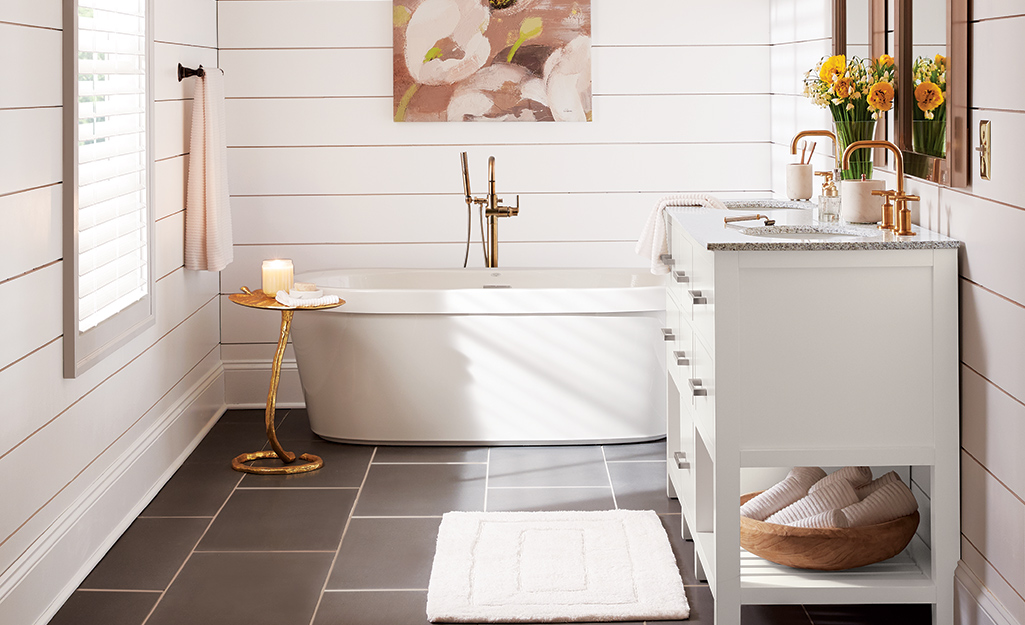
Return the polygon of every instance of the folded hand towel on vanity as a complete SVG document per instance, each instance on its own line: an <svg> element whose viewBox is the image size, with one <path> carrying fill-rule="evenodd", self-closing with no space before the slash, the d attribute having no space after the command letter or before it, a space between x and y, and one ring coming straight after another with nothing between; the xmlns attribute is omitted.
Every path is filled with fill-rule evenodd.
<svg viewBox="0 0 1025 625"><path fill-rule="evenodd" d="M846 516L838 509L833 509L788 523L786 525L795 527L825 529L834 528L848 528L848 522Z"/></svg>
<svg viewBox="0 0 1025 625"><path fill-rule="evenodd" d="M911 491L901 480L884 485L861 501L842 508L841 512L846 516L850 528L888 522L911 514L917 510L918 505L914 495Z"/></svg>
<svg viewBox="0 0 1025 625"><path fill-rule="evenodd" d="M901 480L896 472L891 471L861 487L855 487L860 500L864 500L868 496L883 486L890 483L900 482Z"/></svg>
<svg viewBox="0 0 1025 625"><path fill-rule="evenodd" d="M221 70L205 70L205 75L196 77L193 110L185 219L185 268L192 270L221 271L233 260L232 233L228 186L223 77Z"/></svg>
<svg viewBox="0 0 1025 625"><path fill-rule="evenodd" d="M340 299L337 295L327 295L315 298L303 298L293 297L287 292L282 290L277 292L275 299L284 306L300 308L324 306L339 303Z"/></svg>
<svg viewBox="0 0 1025 625"><path fill-rule="evenodd" d="M809 489L809 493L814 492L818 489L840 480L845 480L851 483L854 488L858 488L867 484L872 480L872 473L870 467L860 466L845 466L833 472L814 484Z"/></svg>
<svg viewBox="0 0 1025 625"><path fill-rule="evenodd" d="M857 495L852 485L845 480L839 480L834 483L823 487L808 495L767 518L765 522L780 524L788 524L803 518L811 516L834 509L841 509L858 502Z"/></svg>
<svg viewBox="0 0 1025 625"><path fill-rule="evenodd" d="M807 495L809 487L826 475L824 471L817 467L794 467L789 473L785 479L751 499L740 508L741 516L761 521L792 504Z"/></svg>
<svg viewBox="0 0 1025 625"><path fill-rule="evenodd" d="M649 216L635 248L636 253L651 260L650 270L654 275L669 273L669 267L659 258L668 251L664 213L666 208L676 206L704 206L715 209L725 210L726 206L721 200L709 194L698 193L678 194L666 196L660 199Z"/></svg>

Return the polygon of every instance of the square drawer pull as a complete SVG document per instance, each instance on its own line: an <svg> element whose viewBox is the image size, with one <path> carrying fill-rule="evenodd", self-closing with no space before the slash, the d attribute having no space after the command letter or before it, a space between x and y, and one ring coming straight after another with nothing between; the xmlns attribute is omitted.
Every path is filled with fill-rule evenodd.
<svg viewBox="0 0 1025 625"><path fill-rule="evenodd" d="M707 297L702 296L702 291L689 290L688 292L692 300L692 305L700 305L707 304Z"/></svg>
<svg viewBox="0 0 1025 625"><path fill-rule="evenodd" d="M707 389L703 387L701 379L689 379L688 383L693 396L707 396Z"/></svg>
<svg viewBox="0 0 1025 625"><path fill-rule="evenodd" d="M685 452L679 451L673 453L675 463L679 469L690 469L690 464L686 457Z"/></svg>
<svg viewBox="0 0 1025 625"><path fill-rule="evenodd" d="M661 254L658 259L663 263L668 266L672 266L676 263L671 254Z"/></svg>
<svg viewBox="0 0 1025 625"><path fill-rule="evenodd" d="M674 351L673 354L676 359L676 364L679 366L690 366L689 359L684 351Z"/></svg>
<svg viewBox="0 0 1025 625"><path fill-rule="evenodd" d="M672 275L676 283L686 283L690 281L689 278L684 271L674 271Z"/></svg>
<svg viewBox="0 0 1025 625"><path fill-rule="evenodd" d="M674 331L670 328L662 328L661 330L665 341L672 341L677 340Z"/></svg>

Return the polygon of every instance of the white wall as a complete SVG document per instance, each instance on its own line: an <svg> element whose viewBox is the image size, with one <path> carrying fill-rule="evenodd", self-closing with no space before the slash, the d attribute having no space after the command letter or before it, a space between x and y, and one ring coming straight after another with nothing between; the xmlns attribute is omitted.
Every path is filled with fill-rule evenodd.
<svg viewBox="0 0 1025 625"><path fill-rule="evenodd" d="M955 587L958 598L959 622L968 625L1025 625L1025 454L1021 453L1025 434L1025 249L1025 191L1019 173L1025 164L1025 89L1019 81L1008 80L1002 66L1014 51L1008 43L1025 39L1025 10L1020 3L998 0L976 0L971 18L971 134L976 147L979 121L987 118L993 125L993 176L989 182L978 177L978 154L972 151L971 187L955 190L909 179L908 192L922 196L914 222L964 241L960 260L961 294L962 559ZM815 109L800 96L799 77L829 50L828 0L773 0L773 76L781 79L773 84L773 190L783 193L782 165L790 158L785 147L797 128L828 127L828 117L815 118ZM918 486L928 493L928 482L916 473Z"/></svg>
<svg viewBox="0 0 1025 625"><path fill-rule="evenodd" d="M218 275L184 271L182 266L183 186L187 152L185 123L191 108L190 85L179 86L174 75L176 62L216 64L216 5L214 0L156 0L156 231L156 325L74 381L62 379L61 122L62 3L58 0L5 0L0 6L0 54L9 61L0 66L0 173L0 295L7 304L0 313L5 338L0 343L0 391L5 415L0 420L0 584L0 623L45 623L149 499L224 407L223 375L219 355Z"/></svg>
<svg viewBox="0 0 1025 625"><path fill-rule="evenodd" d="M594 123L396 123L392 121L392 0L222 0L218 3L220 56L228 95L229 154L236 260L223 274L223 293L258 284L260 259L291 257L298 271L351 266L461 267L467 223L458 152L468 150L474 193L486 192L487 156L495 155L498 192L508 203L521 194L520 215L499 222L500 262L502 266L644 266L632 247L656 198L670 192L709 191L725 197L769 195L769 11L765 0L700 1L696 0L592 0ZM221 306L228 403L238 405L263 405L277 319L235 306ZM290 350L278 397L283 405L303 402ZM482 266L477 225L470 265Z"/></svg>

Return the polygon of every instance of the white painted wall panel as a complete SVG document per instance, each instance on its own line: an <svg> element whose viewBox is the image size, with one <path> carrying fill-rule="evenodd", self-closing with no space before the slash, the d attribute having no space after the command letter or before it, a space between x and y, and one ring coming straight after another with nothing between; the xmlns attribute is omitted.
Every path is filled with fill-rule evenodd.
<svg viewBox="0 0 1025 625"><path fill-rule="evenodd" d="M62 0L22 0L20 1L10 1L0 4L0 21L58 29L62 28Z"/></svg>
<svg viewBox="0 0 1025 625"><path fill-rule="evenodd" d="M193 100L171 100L154 102L154 157L158 160L179 156L188 152L191 135L191 119L193 104Z"/></svg>
<svg viewBox="0 0 1025 625"><path fill-rule="evenodd" d="M62 263L58 262L10 281L0 283L0 301L16 302L22 299L22 294L32 293L42 305L36 306L15 305L3 307L0 311L0 327L11 330L0 343L0 369L62 335L62 309L52 303L61 301L62 285Z"/></svg>
<svg viewBox="0 0 1025 625"><path fill-rule="evenodd" d="M1025 405L998 388L970 368L962 365L961 372L962 447L1019 498L1025 501L1025 465L1020 461L1021 451L1021 441L1025 441Z"/></svg>
<svg viewBox="0 0 1025 625"><path fill-rule="evenodd" d="M1008 584L1001 574L969 541L962 537L961 557L963 561L1001 605L1007 615L1018 623L1025 623L1025 599ZM998 625L1007 625L1008 621L1000 618ZM970 621L962 621L962 625L975 625Z"/></svg>
<svg viewBox="0 0 1025 625"><path fill-rule="evenodd" d="M390 48L392 44L392 5L390 1L259 0L218 2L219 22L219 49L347 47L351 48L380 47ZM280 28L283 23L301 24L302 28Z"/></svg>
<svg viewBox="0 0 1025 625"><path fill-rule="evenodd" d="M773 46L771 50L771 84L770 89L773 94L785 94L802 96L805 106L815 108L811 101L803 97L804 82L805 73L813 69L822 57L831 54L831 39L813 39L813 40Z"/></svg>
<svg viewBox="0 0 1025 625"><path fill-rule="evenodd" d="M167 157L154 163L155 219L160 219L176 212L184 210L185 204L188 162L188 155Z"/></svg>
<svg viewBox="0 0 1025 625"><path fill-rule="evenodd" d="M0 196L62 181L61 118L61 108L55 107L8 110L0 110L0 143L5 147L0 153Z"/></svg>
<svg viewBox="0 0 1025 625"><path fill-rule="evenodd" d="M693 0L646 0L642 2L624 2L620 0L592 0L592 22L595 41L599 45L611 44L620 45L627 44L661 46L682 45L762 44L769 42L769 4L763 0L729 0L713 2L704 2Z"/></svg>
<svg viewBox="0 0 1025 625"><path fill-rule="evenodd" d="M1025 307L1007 300L967 281L961 280L961 323L962 361L976 371L1018 399L1025 398L1025 350L1013 348L1025 345Z"/></svg>
<svg viewBox="0 0 1025 625"><path fill-rule="evenodd" d="M1025 85L1022 81L1010 79L1007 72L1008 54L1007 43L1025 41L1025 14L1017 17L976 22L971 27L973 40L977 42L993 42L987 45L974 45L970 59L972 75L970 101L973 107L1012 110L1022 110L1022 104L1025 100Z"/></svg>
<svg viewBox="0 0 1025 625"><path fill-rule="evenodd" d="M184 212L178 212L156 222L155 236L155 277L162 277L183 266L184 262Z"/></svg>
<svg viewBox="0 0 1025 625"><path fill-rule="evenodd" d="M786 43L831 37L832 20L831 3L814 0L774 0L770 5L770 39L773 44Z"/></svg>
<svg viewBox="0 0 1025 625"><path fill-rule="evenodd" d="M998 18L1008 16L1021 15L1025 15L1025 9L1019 0L974 0L970 5L971 14L970 19L975 20Z"/></svg>
<svg viewBox="0 0 1025 625"><path fill-rule="evenodd" d="M60 184L0 197L0 248L0 282L60 259L62 255L61 246L61 208L62 188Z"/></svg>
<svg viewBox="0 0 1025 625"><path fill-rule="evenodd" d="M0 65L0 84L4 85L0 92L0 108L19 107L61 106L61 83L62 67L61 50L62 32L55 30L0 23L0 57L7 60ZM33 57L32 64L16 61L28 55Z"/></svg>
<svg viewBox="0 0 1025 625"><path fill-rule="evenodd" d="M986 510L987 514L980 515L968 513L962 514L962 533L986 558L1001 574L1010 586L1019 594L1025 593L1025 504L1011 493L969 455L962 454L961 468L962 476L962 511Z"/></svg>
<svg viewBox="0 0 1025 625"><path fill-rule="evenodd" d="M979 146L978 125L980 120L991 120L992 141L991 180L984 180L978 175L979 167L979 153L973 150L969 157L972 183L971 190L975 195L1025 208L1025 189L1020 180L1020 173L1023 160L1022 147L1025 143L1025 114L1022 110L1014 111L977 110L972 111L971 133L973 142L973 148ZM1025 99L1015 105L1020 109L1025 105Z"/></svg>
<svg viewBox="0 0 1025 625"><path fill-rule="evenodd" d="M217 48L217 0L174 0L155 2L153 6L154 40L159 42L185 44L213 48Z"/></svg>
<svg viewBox="0 0 1025 625"><path fill-rule="evenodd" d="M487 162L489 154L497 157L496 174L504 193L535 192L657 191L662 192L702 191L712 189L768 189L769 181L765 170L756 164L768 162L768 144L656 145L564 145L534 146L496 146L492 149L476 148L467 149L471 163ZM450 163L458 163L458 147L411 146L352 149L329 147L291 148L229 148L229 186L234 195L300 194L457 193L461 191L460 173Z"/></svg>
<svg viewBox="0 0 1025 625"><path fill-rule="evenodd" d="M590 123L505 123L489 124L395 123L392 119L392 99L384 97L362 98L306 98L230 99L225 103L229 145L235 147L325 145L361 146L427 144L464 145L582 143L660 143L681 142L696 143L761 142L770 118L769 95L670 95L666 96L598 96L594 98L594 121Z"/></svg>

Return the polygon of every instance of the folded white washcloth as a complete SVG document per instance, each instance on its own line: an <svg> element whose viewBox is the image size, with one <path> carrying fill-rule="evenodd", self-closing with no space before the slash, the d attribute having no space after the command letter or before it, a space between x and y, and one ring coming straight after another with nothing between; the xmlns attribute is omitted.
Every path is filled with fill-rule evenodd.
<svg viewBox="0 0 1025 625"><path fill-rule="evenodd" d="M872 480L872 473L869 467L861 466L847 466L839 469L831 473L818 482L812 485L809 489L809 493L814 492L818 489L840 480L845 480L851 483L854 488L858 488L867 484Z"/></svg>
<svg viewBox="0 0 1025 625"><path fill-rule="evenodd" d="M794 527L827 529L828 528L844 528L848 527L848 522L846 516L838 508L807 517L785 524Z"/></svg>
<svg viewBox="0 0 1025 625"><path fill-rule="evenodd" d="M868 496L883 486L890 483L900 482L901 480L896 472L891 471L861 487L855 487L860 500L864 500Z"/></svg>
<svg viewBox="0 0 1025 625"><path fill-rule="evenodd" d="M847 519L849 527L856 527L884 523L913 513L919 508L914 495L911 491L901 480L884 485L861 501L842 508L842 512Z"/></svg>
<svg viewBox="0 0 1025 625"><path fill-rule="evenodd" d="M761 521L792 504L808 494L809 487L827 474L819 467L794 467L789 473L785 479L751 499L740 507L741 516Z"/></svg>
<svg viewBox="0 0 1025 625"><path fill-rule="evenodd" d="M649 216L635 247L635 252L651 260L650 270L654 275L665 274L669 272L669 268L659 257L668 252L664 214L665 209L672 206L704 206L715 209L726 210L725 203L710 194L698 193L668 195L660 199Z"/></svg>
<svg viewBox="0 0 1025 625"><path fill-rule="evenodd" d="M808 495L767 518L765 522L780 524L787 524L792 523L802 518L809 517L830 510L844 508L858 502L857 495L852 485L845 480L839 480L834 483L823 487Z"/></svg>
<svg viewBox="0 0 1025 625"><path fill-rule="evenodd" d="M290 296L288 292L282 290L277 292L275 299L282 305L290 307L315 307L335 304L339 303L340 299L337 295L328 295L317 298L297 298Z"/></svg>

